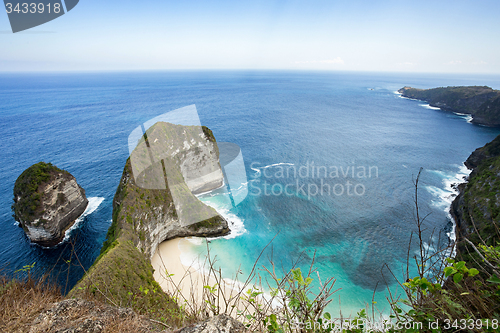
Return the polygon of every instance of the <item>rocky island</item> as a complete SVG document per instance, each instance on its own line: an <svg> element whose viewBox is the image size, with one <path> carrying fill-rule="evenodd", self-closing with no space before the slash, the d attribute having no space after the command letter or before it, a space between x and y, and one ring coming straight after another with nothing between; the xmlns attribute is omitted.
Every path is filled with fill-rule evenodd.
<svg viewBox="0 0 500 333"><path fill-rule="evenodd" d="M403 87L397 91L404 97L428 102L430 106L438 107L446 111L468 114L473 117L472 122L477 124L494 127L500 127L500 91L486 86L459 86L455 87L444 87L429 89L420 89L409 87Z"/></svg>
<svg viewBox="0 0 500 333"><path fill-rule="evenodd" d="M14 188L14 202L12 206L14 217L20 224L31 241L45 247L55 246L63 240L66 230L70 228L78 217L84 212L88 204L84 189L78 185L75 178L68 172L60 169L49 163L39 162L26 169L16 180Z"/></svg>

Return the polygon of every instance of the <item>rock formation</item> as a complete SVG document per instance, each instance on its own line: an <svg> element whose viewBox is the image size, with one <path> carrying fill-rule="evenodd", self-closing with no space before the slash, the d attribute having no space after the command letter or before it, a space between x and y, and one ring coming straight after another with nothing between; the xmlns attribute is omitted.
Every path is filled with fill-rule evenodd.
<svg viewBox="0 0 500 333"><path fill-rule="evenodd" d="M223 185L224 179L219 160L217 144L210 130L206 127L174 125L160 121L151 127L137 145L126 164L121 181L115 195L113 206L114 211L119 211L118 220L129 222L119 227L123 229L132 228L133 234L140 235L135 245L149 256L153 256L159 244L168 239L189 236L214 236L226 234L229 230L226 221L212 208L202 203L194 194L215 189Z"/></svg>
<svg viewBox="0 0 500 333"><path fill-rule="evenodd" d="M241 333L245 332L245 326L238 321L226 315L223 314L210 318L200 323L195 324L182 328L174 333Z"/></svg>
<svg viewBox="0 0 500 333"><path fill-rule="evenodd" d="M397 91L404 97L421 100L428 102L430 106L438 107L444 110L449 111L472 115L473 119L473 123L496 127L500 126L500 91L491 88L486 86L461 86L457 87L445 87L430 89L420 89L409 87L403 87Z"/></svg>
<svg viewBox="0 0 500 333"><path fill-rule="evenodd" d="M50 308L42 312L38 316L31 324L29 333L80 333L122 332L153 333L165 332L165 325L160 325L158 321L151 320L144 316L140 316L131 309L101 304L81 299L67 299L62 301L52 304ZM220 315L209 318L201 323L190 325L175 332L177 333L241 333L245 331L245 326L236 320L226 315Z"/></svg>
<svg viewBox="0 0 500 333"><path fill-rule="evenodd" d="M468 168L472 170L467 182L458 186L459 192L458 196L454 199L450 211L455 220L457 227L457 237L459 241L466 237L473 243L478 244L483 241L487 244L493 244L498 241L497 228L500 221L500 135L491 142L473 152L465 163ZM460 242L457 250L463 254L474 251L468 251L464 248L468 245Z"/></svg>
<svg viewBox="0 0 500 333"><path fill-rule="evenodd" d="M40 162L26 169L17 179L14 188L14 202L12 206L14 217L20 224L32 242L48 247L58 244L64 237L65 231L73 225L75 221L86 209L88 202L83 189L77 184L76 180L69 172L60 169L49 163Z"/></svg>
<svg viewBox="0 0 500 333"><path fill-rule="evenodd" d="M130 295L140 295L142 301L153 304L150 309L153 312L177 305L162 290L153 277L153 269L150 261L160 243L168 239L186 236L220 236L230 232L227 221L212 208L200 201L193 193L217 188L223 184L223 175L218 159L218 148L212 133L208 128L192 126L181 126L161 122L154 125L146 131L126 162L122 176L113 201L113 219L99 257L86 274L70 292L70 297L79 297L92 290L96 284L106 286L106 291L123 304L130 302ZM143 290L156 290L145 295Z"/></svg>
<svg viewBox="0 0 500 333"><path fill-rule="evenodd" d="M134 330L137 332L152 333L161 331L156 329L150 321L137 315L131 308L120 308L112 306L99 304L81 299L67 299L52 305L51 308L41 313L32 323L29 333L57 333L61 332L72 333L82 332L89 333L96 333L108 331L121 331L120 328L126 328L128 332Z"/></svg>

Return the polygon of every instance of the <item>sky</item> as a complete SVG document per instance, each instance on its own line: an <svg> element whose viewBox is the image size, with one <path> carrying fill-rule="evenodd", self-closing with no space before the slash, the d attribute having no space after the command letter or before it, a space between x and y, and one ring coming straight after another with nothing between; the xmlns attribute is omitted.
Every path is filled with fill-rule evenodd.
<svg viewBox="0 0 500 333"><path fill-rule="evenodd" d="M417 1L385 0L358 1L314 0L301 1L267 0L187 0L181 1L159 0L140 1L122 0L81 0L75 8L59 18L23 32L12 33L6 11L0 14L0 71L175 70L261 69L284 70L324 70L402 72L461 73L485 73L500 74L500 21L498 17L500 1L424 0Z"/></svg>

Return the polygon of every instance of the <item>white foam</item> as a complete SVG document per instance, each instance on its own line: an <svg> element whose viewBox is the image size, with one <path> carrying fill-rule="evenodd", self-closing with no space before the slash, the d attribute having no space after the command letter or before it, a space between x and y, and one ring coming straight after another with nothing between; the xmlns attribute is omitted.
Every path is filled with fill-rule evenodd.
<svg viewBox="0 0 500 333"><path fill-rule="evenodd" d="M201 256L191 249L191 244L198 246L202 246L205 238L195 237L190 237L179 240L178 247L180 251L180 260L183 266L192 268L201 274L206 276L209 275L208 264L205 258L202 258ZM246 283L228 278L222 278L222 284L226 287L237 292L242 291ZM261 298L268 301L272 299L271 305L275 308L279 308L280 304L277 298L273 298L269 293L264 292L256 298ZM262 290L253 285L247 285L245 289L249 289L253 288L255 291L262 292Z"/></svg>
<svg viewBox="0 0 500 333"><path fill-rule="evenodd" d="M437 251L435 247L424 241L422 244L423 246L423 250L425 254L434 253ZM413 252L417 255L420 256L420 249L418 249Z"/></svg>
<svg viewBox="0 0 500 333"><path fill-rule="evenodd" d="M407 97L403 96L401 95L403 94L399 94L399 97L404 99L416 101L420 101L420 100Z"/></svg>
<svg viewBox="0 0 500 333"><path fill-rule="evenodd" d="M85 217L93 213L100 205L104 200L106 198L100 197L91 197L89 198L88 199L88 204L85 210L80 217L78 217L74 224L67 230L66 230L64 239L58 244L60 244L69 240L72 231L77 229L80 225L84 218Z"/></svg>
<svg viewBox="0 0 500 333"><path fill-rule="evenodd" d="M436 110L441 110L441 108L437 107L430 106L429 104L418 104L421 106L427 109Z"/></svg>
<svg viewBox="0 0 500 333"><path fill-rule="evenodd" d="M218 208L212 207L218 211L220 215L221 215L228 221L228 225L231 230L231 234L224 236L221 237L225 239L230 239L235 238L242 235L247 232L247 231L244 226L244 221L236 215L228 210L223 208Z"/></svg>
<svg viewBox="0 0 500 333"><path fill-rule="evenodd" d="M464 119L469 123L471 123L473 119L472 115L468 114L461 113L455 112L453 113L459 116L463 119Z"/></svg>
<svg viewBox="0 0 500 333"><path fill-rule="evenodd" d="M222 236L222 238L226 239L230 239L235 238L242 235L247 231L244 226L244 220L229 210L233 207L228 193L224 192L222 193L214 193L206 195L200 198L202 202L209 206L213 208L228 222L228 226L231 231L230 235ZM240 189L246 189L247 183L243 183L239 188L235 190L233 194L237 192Z"/></svg>
<svg viewBox="0 0 500 333"><path fill-rule="evenodd" d="M439 188L432 186L427 186L426 189L438 199L431 202L436 207L441 208L452 222L452 230L447 235L453 243L456 239L456 229L455 222L450 213L450 207L454 199L458 193L458 189L454 185L464 183L471 171L463 164L459 166L455 166L460 170L456 173L448 173L441 170L432 170L430 171L438 175L442 178L443 188Z"/></svg>
<svg viewBox="0 0 500 333"><path fill-rule="evenodd" d="M203 241L203 238L197 237L185 237L184 239L193 244L197 246L198 246L202 245Z"/></svg>

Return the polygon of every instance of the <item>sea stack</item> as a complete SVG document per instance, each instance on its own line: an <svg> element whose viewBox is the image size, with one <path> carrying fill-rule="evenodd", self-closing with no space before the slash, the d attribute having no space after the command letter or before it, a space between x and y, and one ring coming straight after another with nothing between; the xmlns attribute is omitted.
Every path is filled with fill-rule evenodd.
<svg viewBox="0 0 500 333"><path fill-rule="evenodd" d="M45 247L55 246L63 240L66 230L70 228L85 210L88 204L84 189L78 185L75 178L69 172L60 169L49 163L39 162L26 169L16 180L14 188L14 203L12 207L14 218L18 221L28 237L31 241Z"/></svg>

